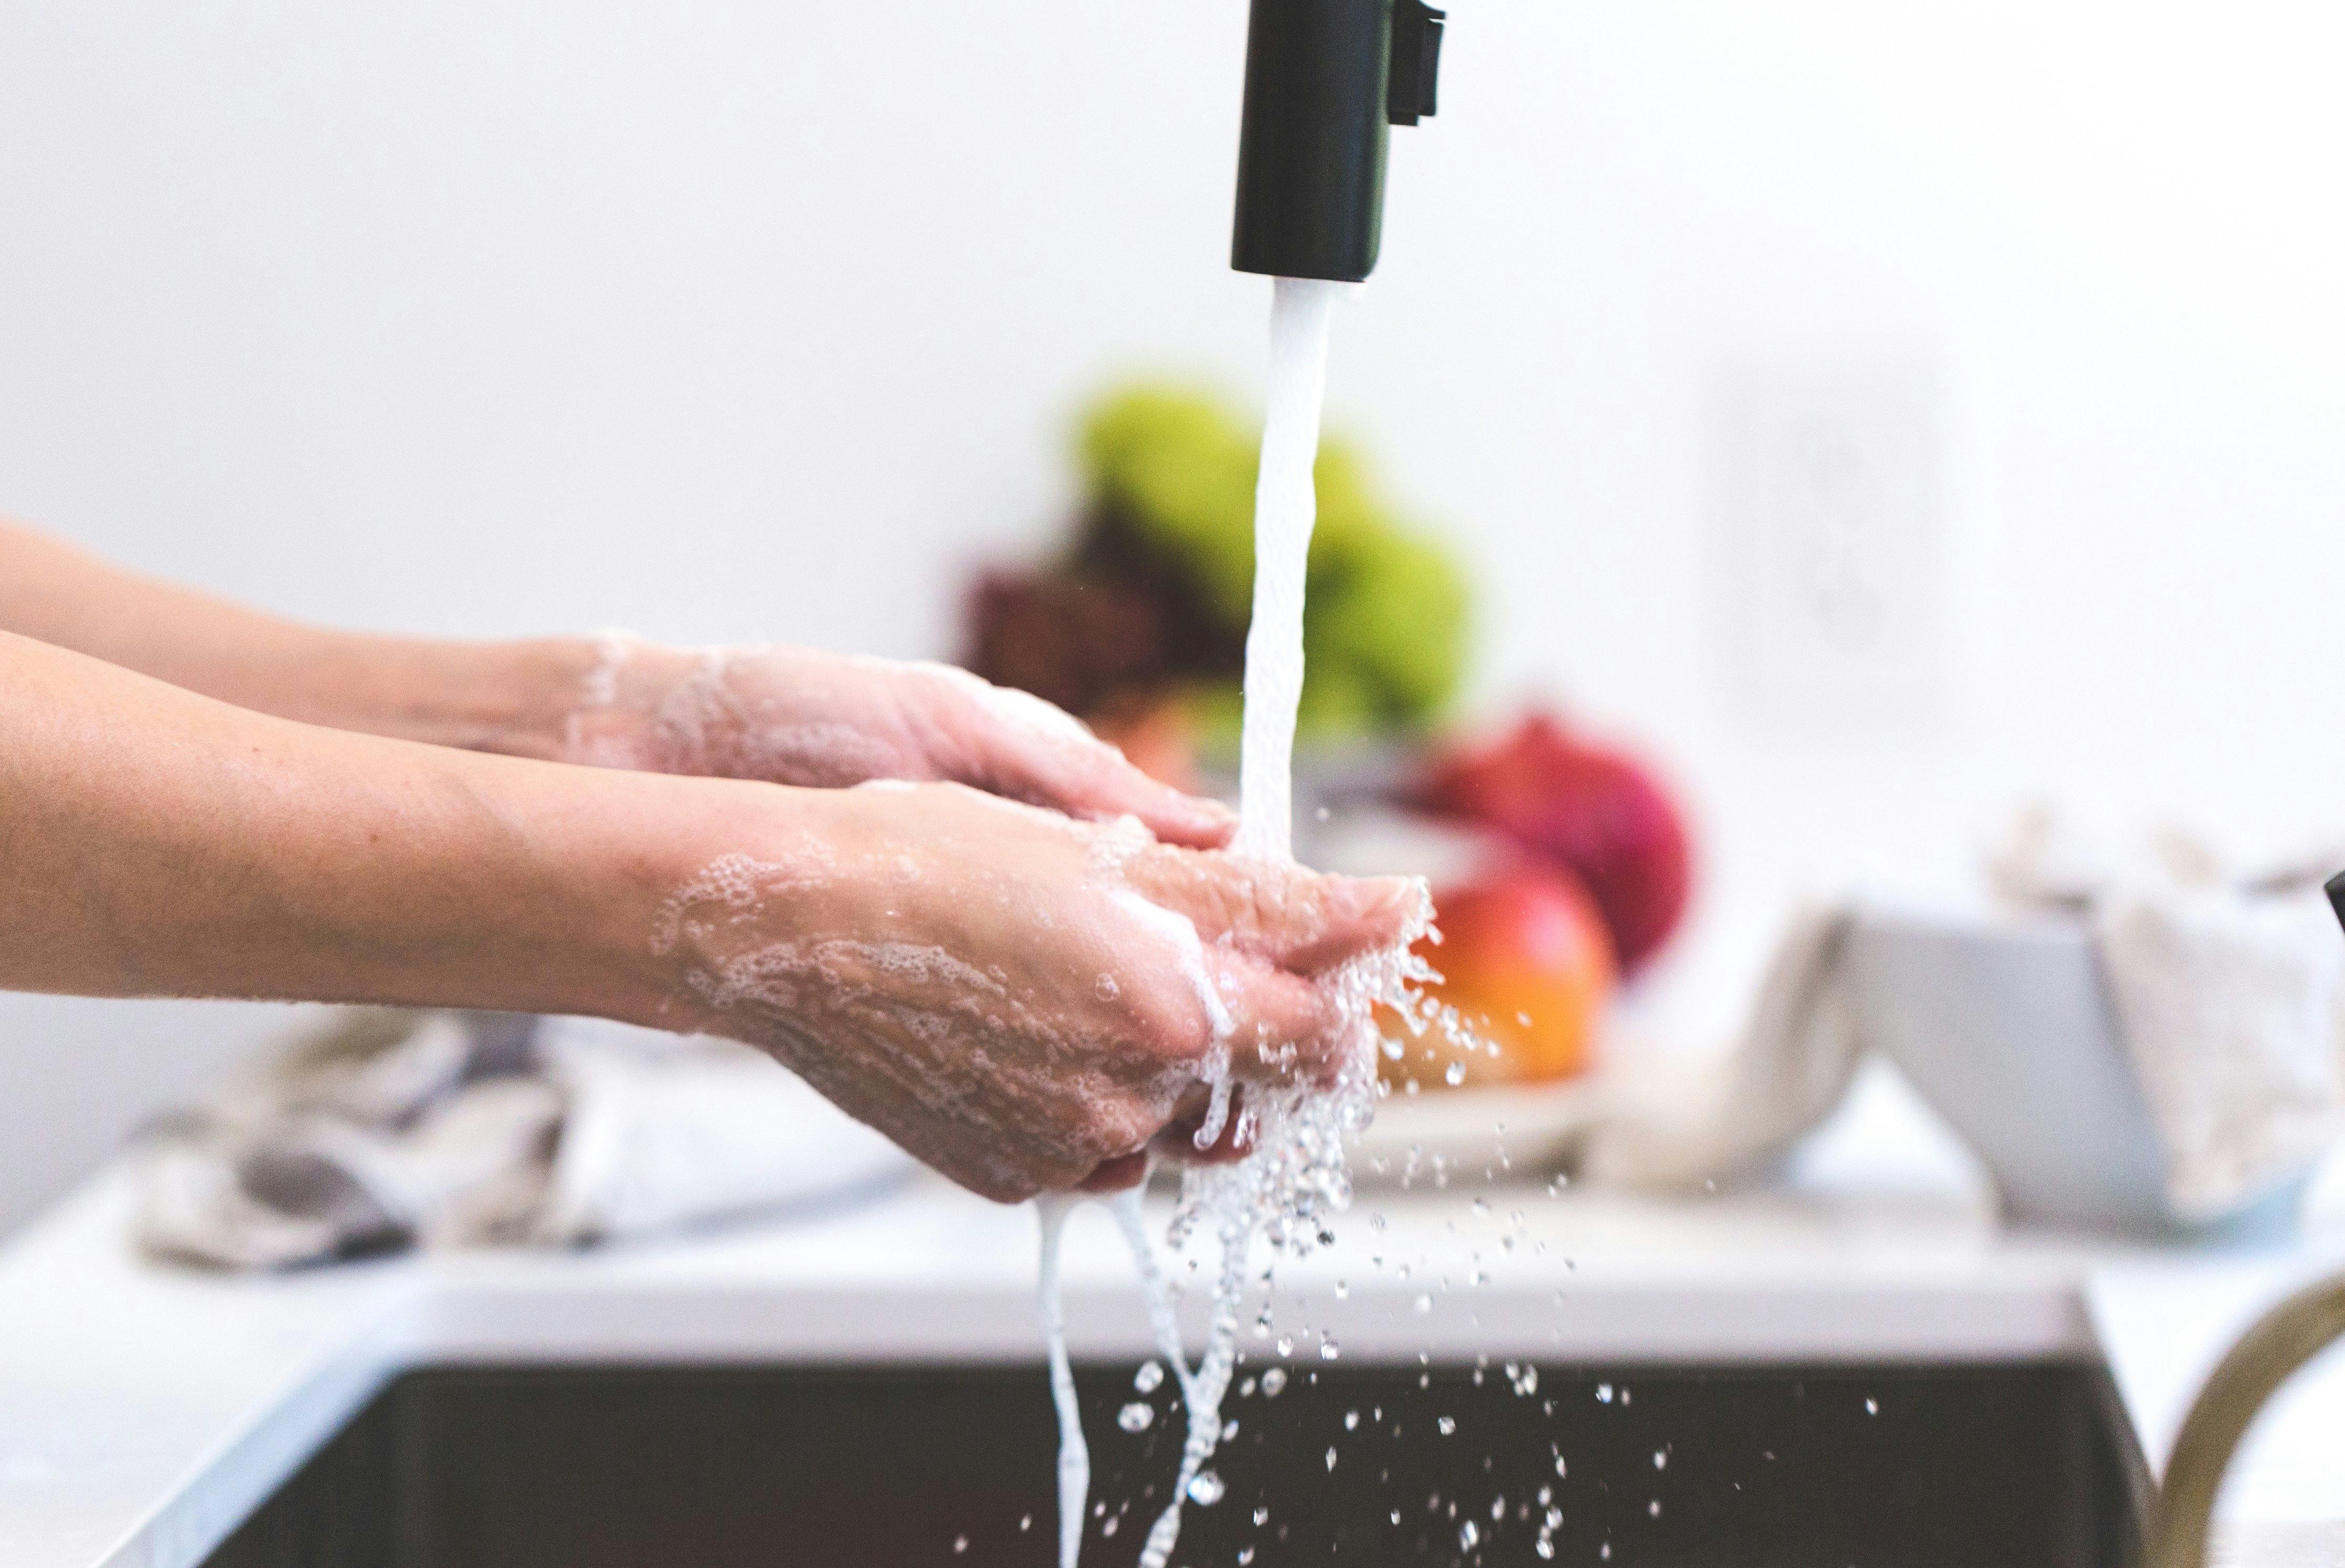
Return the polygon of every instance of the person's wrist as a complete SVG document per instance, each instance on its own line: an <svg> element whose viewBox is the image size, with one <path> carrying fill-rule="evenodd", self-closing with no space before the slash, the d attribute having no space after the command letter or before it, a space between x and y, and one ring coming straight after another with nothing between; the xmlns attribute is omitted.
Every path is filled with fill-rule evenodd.
<svg viewBox="0 0 2345 1568"><path fill-rule="evenodd" d="M302 688L274 707L285 717L336 728L459 748L544 760L565 760L566 726L590 686L600 655L592 638L550 638L495 643L467 643L318 631L297 662L305 674Z"/></svg>
<svg viewBox="0 0 2345 1568"><path fill-rule="evenodd" d="M585 944L564 962L582 980L584 1011L679 1033L725 1033L722 985L730 964L768 945L807 938L820 927L847 878L796 874L808 868L838 868L858 859L868 833L852 791L820 790L702 777L614 770L595 776L578 791L583 805L561 830L574 843L584 874L572 892Z"/></svg>

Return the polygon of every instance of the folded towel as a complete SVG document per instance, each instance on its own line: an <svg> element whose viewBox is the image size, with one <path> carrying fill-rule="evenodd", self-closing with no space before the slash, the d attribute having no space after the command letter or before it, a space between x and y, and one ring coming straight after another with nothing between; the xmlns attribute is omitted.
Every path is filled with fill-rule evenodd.
<svg viewBox="0 0 2345 1568"><path fill-rule="evenodd" d="M726 1041L680 1039L601 1021L355 1009L199 1109L154 1127L140 1151L139 1240L154 1254L228 1268L279 1268L409 1246L566 1245L631 1237L875 1190L913 1168L909 1158L763 1056Z"/></svg>
<svg viewBox="0 0 2345 1568"><path fill-rule="evenodd" d="M2345 942L2318 883L2345 855L2320 855L2255 875L2228 872L2204 844L2170 831L2133 850L2111 850L2045 810L2024 814L1987 863L1991 881L2007 904L2073 917L2092 932L2117 1033L2141 1086L2164 1156L2166 1206L2177 1219L2206 1222L2235 1212L2313 1170L2345 1137ZM1832 1113L1874 1042L1866 1039L1851 1000L1846 962L1854 911L1825 908L1800 913L1778 949L1745 1030L1727 1052L1691 1063L1625 1059L1597 1084L1579 1160L1583 1176L1615 1184L1681 1189L1745 1178L1766 1168Z"/></svg>
<svg viewBox="0 0 2345 1568"><path fill-rule="evenodd" d="M2319 883L2345 856L2320 853L2264 872L2236 873L2204 842L2170 829L2135 849L2107 846L2045 809L2025 813L1989 862L1995 887L2012 902L2073 911L2092 925L2114 1009L2166 1156L2167 1202L2178 1217L2199 1220L2221 1215L2312 1167L2345 1134L2345 942Z"/></svg>
<svg viewBox="0 0 2345 1568"><path fill-rule="evenodd" d="M1771 1166L1825 1119L1843 1098L1866 1052L1843 982L1842 960L1852 917L1844 909L1811 907L1796 915L1770 963L1742 1034L1724 1054L1687 1062L1660 1057L1631 1058L1610 1069L1600 1082L1600 1113L1593 1117L1578 1162L1582 1177L1614 1185L1680 1190L1745 1177Z"/></svg>

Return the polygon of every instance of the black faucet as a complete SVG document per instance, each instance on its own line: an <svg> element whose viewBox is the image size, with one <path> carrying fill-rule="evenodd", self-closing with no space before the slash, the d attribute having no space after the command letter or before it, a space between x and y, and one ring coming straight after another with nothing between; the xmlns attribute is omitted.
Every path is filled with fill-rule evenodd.
<svg viewBox="0 0 2345 1568"><path fill-rule="evenodd" d="M1379 251L1388 124L1412 125L1435 113L1438 56L1445 15L1416 0L1252 0L1233 250L1235 270L1274 276L1360 281L1374 270Z"/></svg>

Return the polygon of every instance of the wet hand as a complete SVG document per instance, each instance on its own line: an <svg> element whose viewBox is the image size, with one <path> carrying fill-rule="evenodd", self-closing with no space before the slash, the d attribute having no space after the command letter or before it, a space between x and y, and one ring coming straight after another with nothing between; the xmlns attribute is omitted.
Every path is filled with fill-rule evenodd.
<svg viewBox="0 0 2345 1568"><path fill-rule="evenodd" d="M1235 826L1228 809L1155 782L1065 712L1028 694L997 687L954 667L779 647L685 651L612 638L568 722L563 748L570 760L673 773L693 773L819 788L845 787L874 779L962 783L990 793L1093 820L1134 816L1164 842L1203 848L1226 844Z"/></svg>
<svg viewBox="0 0 2345 1568"><path fill-rule="evenodd" d="M795 808L732 825L736 851L716 857L667 904L656 939L684 1025L746 1041L770 1052L828 1097L956 1181L998 1201L1135 1180L1151 1148L1187 1158L1216 1076L1255 1086L1333 1077L1343 1062L1373 1048L1372 1026L1333 1007L1325 977L1354 956L1399 941L1423 902L1415 882L1341 879L1160 843L1135 822L1090 823L948 785L884 786L774 798ZM1208 1154L1235 1153L1234 1125Z"/></svg>

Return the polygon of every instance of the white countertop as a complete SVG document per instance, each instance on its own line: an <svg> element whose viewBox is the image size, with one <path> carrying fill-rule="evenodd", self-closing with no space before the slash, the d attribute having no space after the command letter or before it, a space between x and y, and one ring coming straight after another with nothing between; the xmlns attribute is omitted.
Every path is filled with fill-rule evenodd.
<svg viewBox="0 0 2345 1568"><path fill-rule="evenodd" d="M852 1211L581 1255L503 1252L379 1261L276 1279L206 1276L140 1261L126 1243L130 1184L119 1171L93 1183L0 1255L0 1560L16 1568L188 1568L400 1367L462 1359L1037 1359L1032 1216L996 1207L925 1178ZM2175 1254L1999 1231L1977 1203L1950 1194L1807 1190L1688 1202L1462 1186L1443 1193L1365 1193L1332 1248L1281 1270L1279 1323L1309 1356L1325 1331L1348 1358L1522 1357L1558 1364L2106 1357L2149 1454L2160 1456L2202 1371L2252 1315L2308 1275L2345 1265L2345 1237L2328 1231L2281 1254ZM2231 1518L2345 1520L2345 1363L2290 1390L2227 1495ZM1068 1252L1069 1321L1077 1353L1144 1355L1151 1349L1126 1257L1104 1214L1078 1216Z"/></svg>

